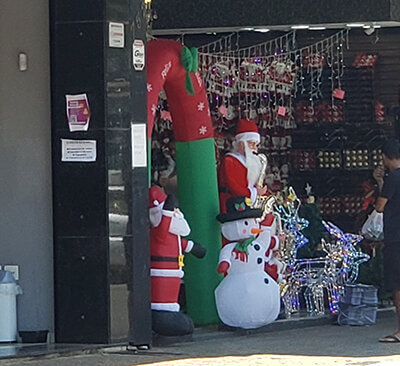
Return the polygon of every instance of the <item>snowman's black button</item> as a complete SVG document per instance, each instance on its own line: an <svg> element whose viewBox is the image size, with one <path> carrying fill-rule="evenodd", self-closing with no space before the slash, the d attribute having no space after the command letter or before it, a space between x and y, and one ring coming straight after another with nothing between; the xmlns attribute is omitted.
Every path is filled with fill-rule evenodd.
<svg viewBox="0 0 400 366"><path fill-rule="evenodd" d="M268 284L269 282L268 278L265 278L264 280L265 284Z"/></svg>
<svg viewBox="0 0 400 366"><path fill-rule="evenodd" d="M259 244L255 244L254 247L255 250L258 251L260 250L260 245Z"/></svg>
<svg viewBox="0 0 400 366"><path fill-rule="evenodd" d="M263 260L262 258L257 258L257 263L260 264L264 261Z"/></svg>

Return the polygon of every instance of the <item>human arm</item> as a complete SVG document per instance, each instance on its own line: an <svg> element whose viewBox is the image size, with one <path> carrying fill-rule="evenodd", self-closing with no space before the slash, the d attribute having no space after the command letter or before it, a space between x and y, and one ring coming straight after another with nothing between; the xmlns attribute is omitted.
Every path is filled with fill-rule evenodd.
<svg viewBox="0 0 400 366"><path fill-rule="evenodd" d="M379 213L382 213L384 210L386 204L388 200L389 199L379 196L377 199L375 206L375 210Z"/></svg>
<svg viewBox="0 0 400 366"><path fill-rule="evenodd" d="M383 188L385 171L383 166L382 165L378 165L374 170L373 173L373 177L377 183L378 184L379 192L381 192Z"/></svg>
<svg viewBox="0 0 400 366"><path fill-rule="evenodd" d="M379 196L377 199L375 206L375 210L380 213L384 212L384 209L388 201L389 200L393 197L395 193L396 185L392 174L389 174L382 185L382 188ZM380 174L381 172L378 173L378 178L380 178ZM383 180L383 173L382 175L382 182ZM375 175L375 170L374 173Z"/></svg>

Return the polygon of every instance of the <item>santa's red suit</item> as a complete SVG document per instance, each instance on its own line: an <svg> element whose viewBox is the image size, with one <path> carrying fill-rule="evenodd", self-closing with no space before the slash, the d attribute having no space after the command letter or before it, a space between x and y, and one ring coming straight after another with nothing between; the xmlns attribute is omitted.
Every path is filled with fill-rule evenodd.
<svg viewBox="0 0 400 366"><path fill-rule="evenodd" d="M257 190L253 182L249 184L248 177L248 170L245 155L237 152L232 152L225 155L218 170L219 191L220 209L221 213L226 213L226 200L233 196L245 196L250 198L253 203L257 200ZM235 136L235 143L239 143L242 142L246 144L250 141L258 143L260 142L260 137L256 123L240 118Z"/></svg>
<svg viewBox="0 0 400 366"><path fill-rule="evenodd" d="M181 280L184 274L182 269L183 265L184 252L190 252L198 258L203 258L206 252L201 245L190 240L181 239L181 236L187 236L190 232L190 228L182 213L177 207L176 198L172 195L167 196L158 186L152 186L149 191L150 208L149 208L151 228L150 233L151 265L151 288L152 298L151 309L157 311L178 312L180 308L178 302L178 297L180 288Z"/></svg>
<svg viewBox="0 0 400 366"><path fill-rule="evenodd" d="M255 186L248 184L247 169L244 156L238 153L227 153L225 156L219 168L218 172L219 190L220 208L222 213L226 213L226 200L233 196L245 196L250 198L254 203L257 197L257 190Z"/></svg>
<svg viewBox="0 0 400 366"><path fill-rule="evenodd" d="M151 229L150 234L151 264L151 290L152 328L155 333L165 336L174 336L185 335L193 333L194 327L192 320L185 314L179 312L178 296L183 275L183 252L190 252L198 258L203 258L207 251L198 243L180 238L190 233L190 228L183 215L177 207L177 202L174 195L166 195L158 186L152 186L149 191L150 209L149 207Z"/></svg>
<svg viewBox="0 0 400 366"><path fill-rule="evenodd" d="M150 232L151 252L151 285L152 301L151 306L152 310L179 311L180 307L178 303L178 298L181 280L184 274L182 269L183 265L183 252L190 252L193 247L194 242L182 239L180 235L188 235L190 230L182 214L178 211L170 211L162 210L162 216L160 224L156 227L153 227ZM175 225L173 220L178 220L179 224Z"/></svg>
<svg viewBox="0 0 400 366"><path fill-rule="evenodd" d="M279 253L280 243L280 238L276 235L277 231L277 224L276 219L273 214L267 214L263 221L259 224L262 230L270 230L272 235L271 236L271 240L268 248L265 254L266 259L264 266L264 271L270 275L275 281L279 283L284 281L284 275L285 265L275 256Z"/></svg>

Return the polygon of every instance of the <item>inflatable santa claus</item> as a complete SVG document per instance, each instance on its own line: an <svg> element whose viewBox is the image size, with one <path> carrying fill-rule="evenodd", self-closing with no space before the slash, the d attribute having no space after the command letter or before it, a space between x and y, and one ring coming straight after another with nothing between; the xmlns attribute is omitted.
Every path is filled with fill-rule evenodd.
<svg viewBox="0 0 400 366"><path fill-rule="evenodd" d="M265 272L269 274L277 283L285 283L285 273L286 267L281 259L280 254L280 243L285 241L285 235L282 231L278 224L278 221L280 218L271 213L265 215L264 220L260 222L260 227L263 232L270 232L270 242L268 248L266 252L266 259L264 268Z"/></svg>
<svg viewBox="0 0 400 366"><path fill-rule="evenodd" d="M164 336L176 336L189 334L193 333L193 322L188 316L180 312L180 307L178 299L181 282L183 277L184 253L191 253L199 258L205 257L206 251L200 244L181 238L190 234L190 228L182 213L177 207L177 203L174 195L166 195L158 186L154 186L149 189L150 210L149 208L151 229L150 234L151 256L151 302L153 331Z"/></svg>

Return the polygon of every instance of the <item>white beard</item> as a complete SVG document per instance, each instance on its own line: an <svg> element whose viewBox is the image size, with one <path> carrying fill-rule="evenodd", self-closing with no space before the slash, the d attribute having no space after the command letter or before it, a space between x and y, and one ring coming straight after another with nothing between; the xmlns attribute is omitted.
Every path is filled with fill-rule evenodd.
<svg viewBox="0 0 400 366"><path fill-rule="evenodd" d="M157 227L161 223L162 217L162 210L165 202L163 202L157 206L150 208L149 209L149 219L151 227Z"/></svg>
<svg viewBox="0 0 400 366"><path fill-rule="evenodd" d="M249 186L255 186L260 175L262 165L260 160L257 155L255 155L251 149L245 143L245 153L247 172L247 178Z"/></svg>

